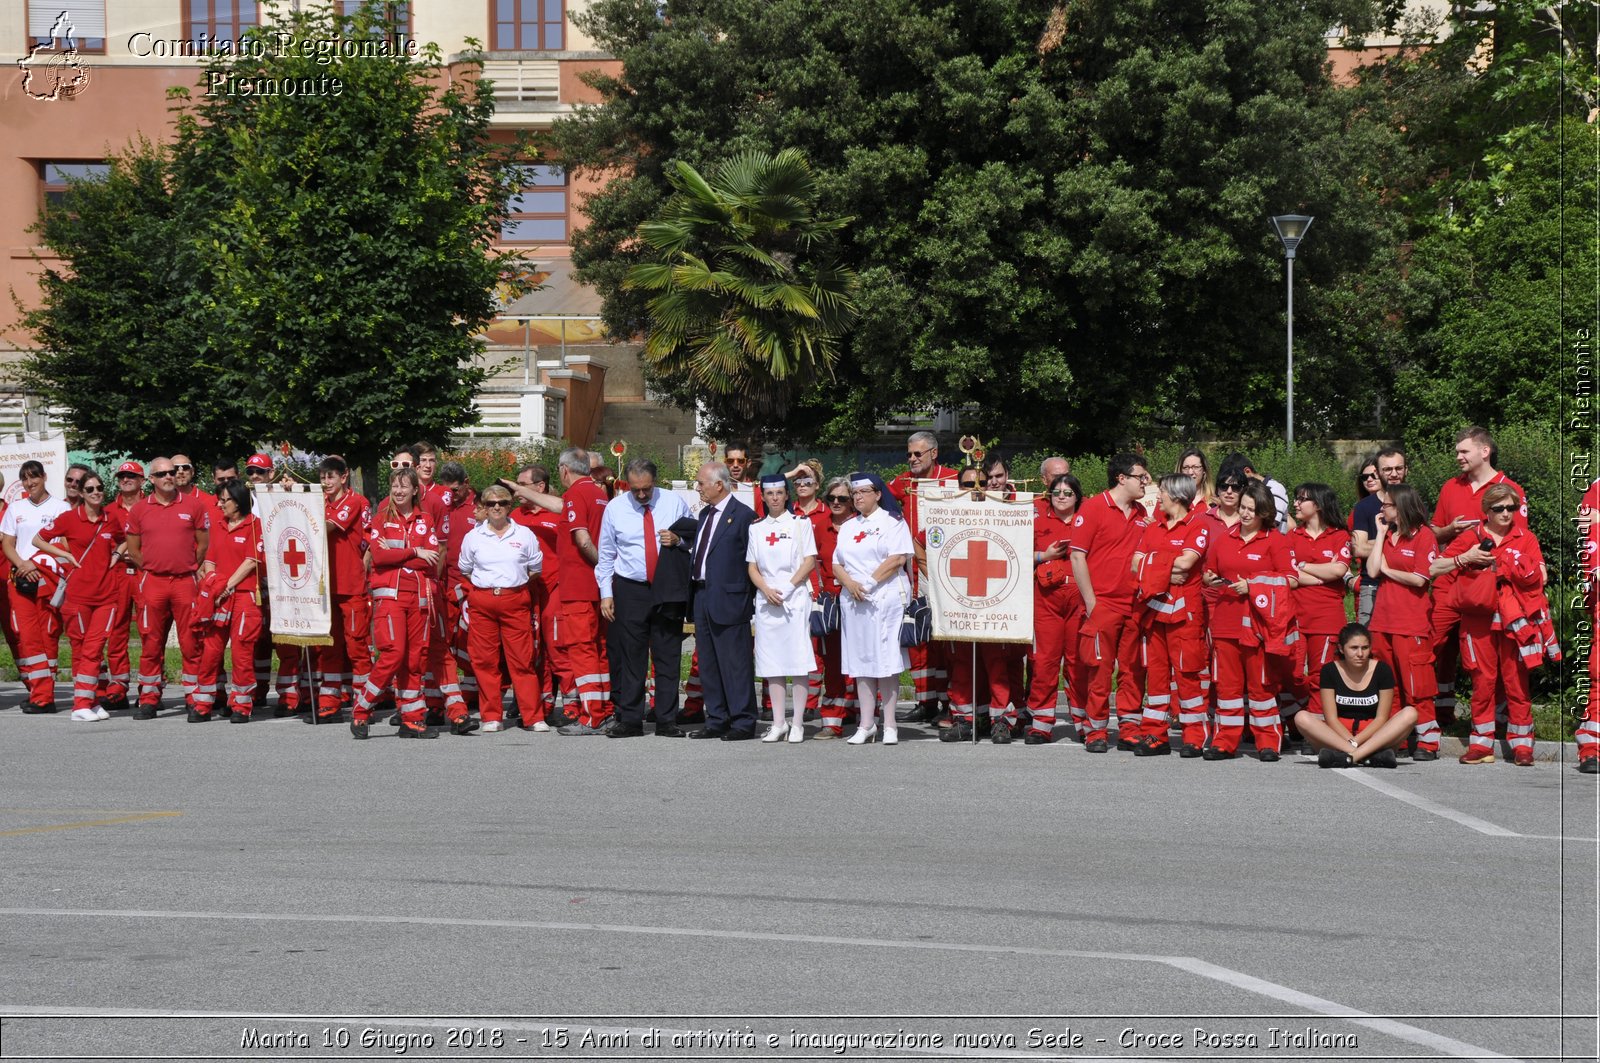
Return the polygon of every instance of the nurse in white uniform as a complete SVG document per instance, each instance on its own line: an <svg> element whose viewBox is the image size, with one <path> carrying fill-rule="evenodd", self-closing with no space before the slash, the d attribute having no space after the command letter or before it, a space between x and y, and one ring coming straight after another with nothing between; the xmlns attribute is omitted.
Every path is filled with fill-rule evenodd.
<svg viewBox="0 0 1600 1063"><path fill-rule="evenodd" d="M882 710L883 744L897 743L896 709L900 674L909 667L907 651L900 644L899 631L911 589L904 567L913 553L912 537L896 501L876 474L857 472L850 476L851 495L859 514L840 527L832 566L841 586L841 640L842 672L855 678L860 704L860 724L849 744L868 744L877 734L876 713Z"/></svg>
<svg viewBox="0 0 1600 1063"><path fill-rule="evenodd" d="M818 560L811 520L789 511L787 480L781 475L763 476L760 482L766 517L750 527L747 560L750 578L756 589L754 624L755 675L765 679L774 719L762 742L802 742L808 676L816 664L809 629L812 600L809 577ZM786 724L785 680L789 682L788 704L793 706L792 722Z"/></svg>

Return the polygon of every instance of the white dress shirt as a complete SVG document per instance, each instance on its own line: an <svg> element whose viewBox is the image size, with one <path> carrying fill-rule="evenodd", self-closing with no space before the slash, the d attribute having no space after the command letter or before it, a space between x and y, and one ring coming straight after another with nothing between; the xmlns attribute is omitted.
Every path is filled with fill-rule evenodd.
<svg viewBox="0 0 1600 1063"><path fill-rule="evenodd" d="M504 534L497 534L487 521L474 526L462 539L458 562L461 573L477 588L514 588L526 585L532 573L542 570L542 554L535 535L530 529L514 522L509 523Z"/></svg>
<svg viewBox="0 0 1600 1063"><path fill-rule="evenodd" d="M713 512L703 522L696 541L693 545L691 557L699 557L699 563L694 566L692 579L703 582L705 578L705 567L718 524L729 502L733 501L734 496L730 493L720 501L708 507ZM705 544L702 552L701 539Z"/></svg>
<svg viewBox="0 0 1600 1063"><path fill-rule="evenodd" d="M603 513L595 575L601 598L612 598L614 576L641 583L646 581L646 560L644 538L644 509L629 490L610 500ZM686 505L678 495L655 488L650 505L654 529L657 535L690 514Z"/></svg>

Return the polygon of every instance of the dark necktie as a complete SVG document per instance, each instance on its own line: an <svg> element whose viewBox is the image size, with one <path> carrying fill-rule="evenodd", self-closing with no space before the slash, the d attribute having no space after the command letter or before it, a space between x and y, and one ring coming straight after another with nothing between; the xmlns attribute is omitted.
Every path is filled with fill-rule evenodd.
<svg viewBox="0 0 1600 1063"><path fill-rule="evenodd" d="M653 582L658 560L659 548L659 541L657 537L652 511L650 505L644 505L643 510L643 522L646 582Z"/></svg>
<svg viewBox="0 0 1600 1063"><path fill-rule="evenodd" d="M715 520L716 509L708 507L707 516L703 521L700 533L700 539L695 554L694 562L695 578L704 581L704 564L710 541L712 531L711 527Z"/></svg>

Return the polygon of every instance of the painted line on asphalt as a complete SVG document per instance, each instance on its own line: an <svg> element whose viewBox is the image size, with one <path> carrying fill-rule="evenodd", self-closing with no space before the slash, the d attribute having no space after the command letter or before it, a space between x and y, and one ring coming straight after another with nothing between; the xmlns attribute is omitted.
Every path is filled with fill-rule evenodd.
<svg viewBox="0 0 1600 1063"><path fill-rule="evenodd" d="M1561 840L1596 843L1597 839L1574 836L1550 835L1534 835L1519 833L1443 805L1367 774L1360 769L1339 770L1338 776L1363 785L1428 813L1450 820L1477 832L1494 837L1533 840Z"/></svg>
<svg viewBox="0 0 1600 1063"><path fill-rule="evenodd" d="M581 932L837 946L874 949L988 954L1148 963L1162 965L1333 1018L1338 1018L1456 1058L1501 1060L1510 1057L1415 1026L1390 1019L1192 957L1021 946L775 933L771 932L588 923L369 914L341 915L131 910L73 910L0 907L0 915L21 917L240 921L244 922L443 926ZM1062 1058L1054 1054L1040 1058Z"/></svg>
<svg viewBox="0 0 1600 1063"><path fill-rule="evenodd" d="M183 812L165 811L134 814L113 818L40 826L0 831L0 837L8 837L130 823L182 816Z"/></svg>

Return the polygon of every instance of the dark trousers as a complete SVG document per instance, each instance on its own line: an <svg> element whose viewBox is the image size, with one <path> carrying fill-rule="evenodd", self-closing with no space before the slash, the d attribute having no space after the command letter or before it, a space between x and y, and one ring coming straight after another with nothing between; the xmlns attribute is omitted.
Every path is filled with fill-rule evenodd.
<svg viewBox="0 0 1600 1063"><path fill-rule="evenodd" d="M695 611L696 640L704 702L706 730L734 733L753 733L757 723L757 711L754 693L754 655L750 621L743 620L731 625L716 624L708 618L708 610L697 601Z"/></svg>
<svg viewBox="0 0 1600 1063"><path fill-rule="evenodd" d="M647 712L645 688L647 662L654 665L655 685L654 705L657 725L676 725L679 709L679 678L683 632L684 604L679 602L654 603L650 585L617 577L613 584L615 618L608 627L608 642L612 699L619 723L643 723Z"/></svg>

